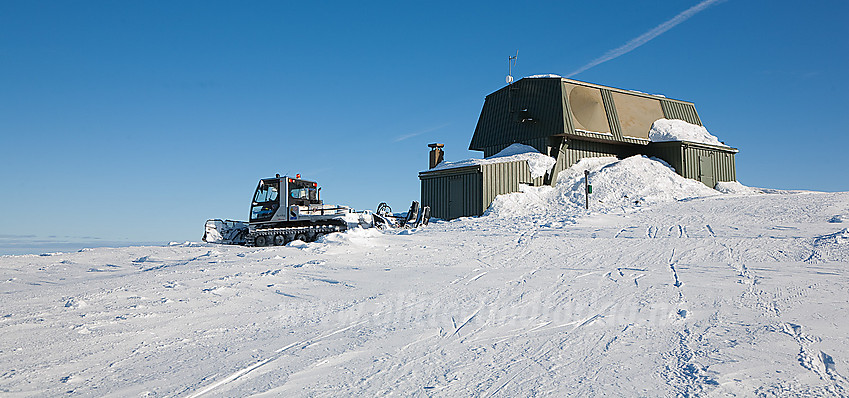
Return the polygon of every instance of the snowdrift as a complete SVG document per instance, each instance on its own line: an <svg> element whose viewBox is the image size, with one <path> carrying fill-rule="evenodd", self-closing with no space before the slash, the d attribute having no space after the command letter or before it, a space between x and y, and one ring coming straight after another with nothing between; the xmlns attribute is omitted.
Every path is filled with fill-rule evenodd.
<svg viewBox="0 0 849 398"><path fill-rule="evenodd" d="M717 137L709 133L705 127L688 123L686 121L674 119L660 119L654 122L649 133L649 139L653 142L682 141L686 141L726 147Z"/></svg>
<svg viewBox="0 0 849 398"><path fill-rule="evenodd" d="M624 211L658 203L674 201L690 198L718 195L718 191L707 187L699 182L681 177L665 162L640 155L621 160L612 157L586 158L561 173L555 187L524 187L523 192L498 196L490 207L488 214L498 217L521 217L546 213L556 217L585 214L584 171L588 170L593 192L590 196L590 211L600 212Z"/></svg>
<svg viewBox="0 0 849 398"><path fill-rule="evenodd" d="M729 182L717 182L715 189L720 192L725 194L744 195L748 195L761 194L766 193L762 189L746 186L736 181Z"/></svg>

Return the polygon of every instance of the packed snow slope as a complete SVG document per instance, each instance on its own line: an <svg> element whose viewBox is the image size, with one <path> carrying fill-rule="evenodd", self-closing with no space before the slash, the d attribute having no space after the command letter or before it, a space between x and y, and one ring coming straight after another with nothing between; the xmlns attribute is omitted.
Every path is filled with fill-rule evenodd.
<svg viewBox="0 0 849 398"><path fill-rule="evenodd" d="M536 188L499 198L487 216L434 223L423 229L403 231L355 230L325 237L323 241L268 248L188 244L160 247L103 248L72 253L0 257L0 393L9 396L370 396L381 395L426 396L849 396L849 228L849 193L789 192L732 188L721 193L680 178L659 162L638 157L619 161L590 158L563 175L555 188ZM578 178L588 168L594 188L589 212L584 210Z"/></svg>

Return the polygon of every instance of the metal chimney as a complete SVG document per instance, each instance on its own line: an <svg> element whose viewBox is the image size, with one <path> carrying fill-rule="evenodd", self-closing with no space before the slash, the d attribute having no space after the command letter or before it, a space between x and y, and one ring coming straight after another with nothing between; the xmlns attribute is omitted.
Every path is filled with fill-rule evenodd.
<svg viewBox="0 0 849 398"><path fill-rule="evenodd" d="M444 152L442 149L445 145L441 143L433 143L428 145L429 148L431 148L429 155L429 168L431 169L435 167L444 160Z"/></svg>

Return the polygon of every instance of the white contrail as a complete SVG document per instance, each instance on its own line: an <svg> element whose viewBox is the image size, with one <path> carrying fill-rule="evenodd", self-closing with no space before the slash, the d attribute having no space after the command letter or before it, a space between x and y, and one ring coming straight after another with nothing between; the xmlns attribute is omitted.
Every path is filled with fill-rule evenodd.
<svg viewBox="0 0 849 398"><path fill-rule="evenodd" d="M394 142L399 142L425 133L434 131L450 125L452 123L447 123L435 127L429 128L415 132L399 136L394 139Z"/></svg>
<svg viewBox="0 0 849 398"><path fill-rule="evenodd" d="M571 77L575 75L607 61L614 59L631 51L646 43L705 9L715 4L725 1L726 0L704 0L698 4L680 13L671 19L663 23L643 34L631 40L625 44L615 49L609 51L602 56L594 60L568 75L565 77Z"/></svg>

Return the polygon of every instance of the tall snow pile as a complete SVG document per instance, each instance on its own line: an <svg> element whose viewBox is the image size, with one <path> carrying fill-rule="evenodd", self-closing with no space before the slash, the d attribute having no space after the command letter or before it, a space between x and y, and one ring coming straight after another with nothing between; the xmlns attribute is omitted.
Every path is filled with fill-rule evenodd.
<svg viewBox="0 0 849 398"><path fill-rule="evenodd" d="M463 167L484 164L502 163L515 161L526 160L533 178L541 177L553 167L556 162L554 158L541 154L534 148L525 144L514 143L496 154L492 156L482 159L471 159L455 162L443 162L430 170L436 170Z"/></svg>
<svg viewBox="0 0 849 398"><path fill-rule="evenodd" d="M672 119L660 119L654 122L649 133L649 139L653 142L680 141L686 141L721 146L728 146L720 142L717 137L711 134L702 126L694 125L682 120Z"/></svg>
<svg viewBox="0 0 849 398"><path fill-rule="evenodd" d="M557 184L553 187L523 187L523 192L497 196L487 213L500 217L517 217L546 214L556 217L574 215L585 212L584 171L588 170L593 191L590 195L590 210L600 212L625 211L643 206L697 197L712 196L720 193L694 180L684 178L674 172L669 165L661 161L639 155L621 160L611 157L586 158L559 174Z"/></svg>

